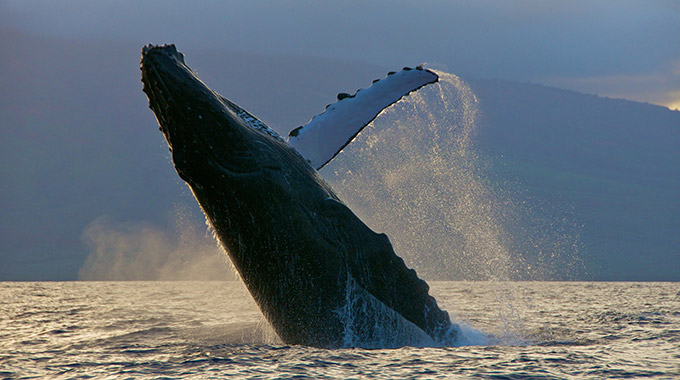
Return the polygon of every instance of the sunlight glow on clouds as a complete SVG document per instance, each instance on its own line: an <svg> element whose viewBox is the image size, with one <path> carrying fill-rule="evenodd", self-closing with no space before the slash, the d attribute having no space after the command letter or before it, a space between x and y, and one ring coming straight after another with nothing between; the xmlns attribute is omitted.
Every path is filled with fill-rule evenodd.
<svg viewBox="0 0 680 380"><path fill-rule="evenodd" d="M668 94L671 99L671 100L664 104L662 104L673 110L680 111L680 91L675 91Z"/></svg>
<svg viewBox="0 0 680 380"><path fill-rule="evenodd" d="M670 72L660 72L651 74L631 75L616 75L585 77L557 77L540 79L539 83L548 85L606 97L621 98L641 102L645 102L665 106L671 109L680 109L680 70L675 69Z"/></svg>

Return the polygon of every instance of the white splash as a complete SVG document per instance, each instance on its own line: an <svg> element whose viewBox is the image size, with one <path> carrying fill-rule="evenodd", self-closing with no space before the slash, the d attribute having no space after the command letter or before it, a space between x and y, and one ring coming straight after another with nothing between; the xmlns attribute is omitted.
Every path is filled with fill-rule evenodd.
<svg viewBox="0 0 680 380"><path fill-rule="evenodd" d="M494 279L509 279L511 270L510 255L506 248L507 234L501 223L497 223L498 202L479 174L479 160L472 146L478 113L477 98L467 84L452 74L438 72L440 82L424 88L386 110L333 161L323 173L342 197L361 218L376 230L385 232L391 237L397 253L401 256L425 278Z"/></svg>
<svg viewBox="0 0 680 380"><path fill-rule="evenodd" d="M322 174L357 215L373 229L389 236L398 255L423 278L457 280L491 280L499 289L497 300L500 306L498 313L499 337L493 337L462 323L456 345L479 344L515 344L521 341L523 302L520 295L507 286L508 281L526 278L548 279L555 272L552 268L575 255L568 250L574 237L546 226L553 225L545 220L538 220L529 200L519 199L509 192L491 184L487 178L488 160L479 154L474 145L480 115L478 99L470 87L457 76L439 71L439 83L429 85L385 110L341 153L322 170Z"/></svg>
<svg viewBox="0 0 680 380"><path fill-rule="evenodd" d="M357 283L351 274L347 273L344 307L336 312L343 323L343 348L355 347L370 348L393 348L407 346L423 347L428 346L434 346L435 342L422 330L377 299Z"/></svg>

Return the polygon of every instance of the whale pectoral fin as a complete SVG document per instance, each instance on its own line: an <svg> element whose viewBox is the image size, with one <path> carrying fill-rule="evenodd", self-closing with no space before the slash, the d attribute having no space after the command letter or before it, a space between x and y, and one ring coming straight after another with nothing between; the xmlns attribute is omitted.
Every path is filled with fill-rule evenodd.
<svg viewBox="0 0 680 380"><path fill-rule="evenodd" d="M438 77L436 73L418 66L414 69L406 68L398 72L390 72L386 78L374 81L369 88L358 90L353 96L345 93L338 94L338 102L327 106L325 111L314 117L307 125L294 129L289 133L288 142L298 150L317 170L321 168L339 153L367 125L384 109L395 103L408 94L428 84L438 82Z"/></svg>

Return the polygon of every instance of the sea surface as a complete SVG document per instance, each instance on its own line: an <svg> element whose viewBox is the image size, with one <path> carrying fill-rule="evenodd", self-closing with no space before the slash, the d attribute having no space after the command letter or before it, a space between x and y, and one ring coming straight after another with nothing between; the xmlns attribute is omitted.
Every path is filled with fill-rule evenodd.
<svg viewBox="0 0 680 380"><path fill-rule="evenodd" d="M428 379L443 378L521 379L680 378L680 283L528 282L430 282L432 294L461 326L463 333L456 346L388 349L370 349L350 348L329 350L282 344L272 332L240 282L0 282L0 378L46 378L51 379L106 378L215 379L232 378L267 379L378 378Z"/></svg>

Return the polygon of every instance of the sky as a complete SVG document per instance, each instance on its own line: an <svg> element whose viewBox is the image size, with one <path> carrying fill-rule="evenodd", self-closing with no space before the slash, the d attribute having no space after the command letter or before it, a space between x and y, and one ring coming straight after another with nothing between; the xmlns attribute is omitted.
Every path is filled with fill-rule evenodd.
<svg viewBox="0 0 680 380"><path fill-rule="evenodd" d="M599 0L544 1L534 0L506 1L346 1L336 2L314 1L144 1L61 1L1 0L0 5L0 25L38 34L70 38L110 41L173 42L179 45L225 49L250 53L285 54L331 58L384 65L401 62L413 65L425 62L431 66L461 75L535 82L583 92L651 103L680 109L680 28L680 3L673 0Z"/></svg>

